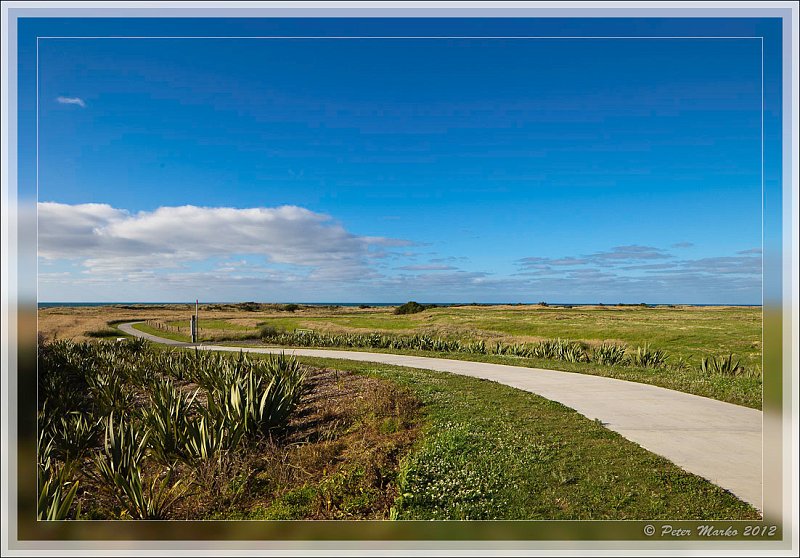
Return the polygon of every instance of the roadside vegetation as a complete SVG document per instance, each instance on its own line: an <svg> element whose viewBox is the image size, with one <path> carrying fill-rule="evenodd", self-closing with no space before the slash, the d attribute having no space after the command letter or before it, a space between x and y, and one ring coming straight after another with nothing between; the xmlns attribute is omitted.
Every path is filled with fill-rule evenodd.
<svg viewBox="0 0 800 558"><path fill-rule="evenodd" d="M561 404L498 383L440 372L343 360L304 358L300 361L313 366L338 369L390 381L409 390L422 402L425 420L414 448L401 461L398 482L399 496L390 515L398 519L731 519L759 519L758 512L726 491L672 464Z"/></svg>
<svg viewBox="0 0 800 558"><path fill-rule="evenodd" d="M252 513L264 518L385 518L394 499L397 462L414 437L418 405L408 392L386 382L328 370L310 369L283 355L262 359L189 351L163 351L138 340L121 343L44 342L39 348L38 519L193 519L237 517Z"/></svg>
<svg viewBox="0 0 800 558"><path fill-rule="evenodd" d="M483 380L423 370L328 359L295 359L281 355L233 355L182 349L167 350L136 339L118 343L46 341L39 346L39 519L672 519L758 519L758 512L722 489L675 466L570 409L527 392Z"/></svg>
<svg viewBox="0 0 800 558"><path fill-rule="evenodd" d="M353 348L364 350L481 361L520 366L555 369L571 372L586 373L656 385L755 408L762 408L762 381L760 367L746 368L732 355L703 357L696 366L684 358L674 358L665 351L646 344L632 349L624 345L605 343L593 346L582 342L561 339L547 340L534 343L495 344L487 345L483 340L464 343L457 340L451 341L423 336L403 337L373 334L369 335L346 334L332 335L311 332L289 333L263 328L261 332L262 340L268 344L292 347Z"/></svg>
<svg viewBox="0 0 800 558"><path fill-rule="evenodd" d="M549 339L532 343L487 343L483 340L465 342L431 337L424 335L404 336L380 334L327 334L308 330L282 331L270 325L263 325L258 332L262 343L286 347L339 348L500 363L526 367L555 369L570 372L585 373L650 384L759 409L762 405L762 377L759 363L746 368L735 355L703 355L694 363L692 358L676 357L665 350L652 347L649 343L633 348L617 343L590 344L585 342L561 339ZM145 332L176 340L189 341L189 336L153 328L147 324L136 324L136 328ZM227 338L231 341L246 343L248 338L240 335Z"/></svg>
<svg viewBox="0 0 800 558"><path fill-rule="evenodd" d="M201 305L199 328L201 342L249 345L263 343L288 347L348 348L492 362L594 374L651 384L761 409L762 393L761 308L624 305L607 306L521 305L489 306L431 306L412 314L394 314L399 307L349 307L251 303ZM115 322L139 320L148 322L134 326L142 331L178 341L189 341L189 315L194 313L193 305L129 305L103 308L51 308L39 310L39 329L47 339L110 335Z"/></svg>

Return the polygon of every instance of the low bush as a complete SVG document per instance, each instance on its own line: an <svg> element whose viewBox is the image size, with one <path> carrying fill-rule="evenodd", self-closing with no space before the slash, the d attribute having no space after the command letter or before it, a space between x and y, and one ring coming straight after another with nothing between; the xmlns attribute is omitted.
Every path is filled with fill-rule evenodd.
<svg viewBox="0 0 800 558"><path fill-rule="evenodd" d="M282 355L252 360L242 353L237 357L200 351L152 350L145 342L113 343L100 341L83 343L65 342L44 343L39 349L39 483L39 517L44 520L77 517L74 501L88 505L90 518L122 518L163 519L175 516L174 507L182 500L193 481L186 473L213 459L220 460L232 449L247 453L271 438L273 431L284 427L304 392L305 372L293 357Z"/></svg>
<svg viewBox="0 0 800 558"><path fill-rule="evenodd" d="M593 348L591 352L591 361L604 365L614 365L623 363L626 351L626 347L614 344L604 343Z"/></svg>
<svg viewBox="0 0 800 558"><path fill-rule="evenodd" d="M700 365L701 372L706 373L718 374L728 376L734 376L741 375L746 373L745 369L738 360L734 361L733 353L728 355L729 356L718 359L714 356L706 357L702 358Z"/></svg>
<svg viewBox="0 0 800 558"><path fill-rule="evenodd" d="M605 366L633 366L651 369L666 369L669 356L664 350L651 348L649 343L639 347L628 357L625 345L605 343L589 349L583 343L561 339L548 339L532 344L519 343L509 344L497 342L489 345L483 340L470 341L450 340L419 334L412 336L398 336L374 333L368 334L329 334L309 330L290 332L280 331L271 326L262 326L260 336L264 342L285 346L412 350L446 353L462 353L484 355L505 355L523 358L535 358L549 360L561 360L573 363L593 363ZM758 374L747 370L737 362L731 362L732 356L721 360L709 357L701 365L701 372L726 375L739 375ZM688 365L684 359L677 359L672 367L676 369L685 369Z"/></svg>
<svg viewBox="0 0 800 558"><path fill-rule="evenodd" d="M266 324L267 325L262 325L259 329L259 337L264 338L270 338L278 335L282 332L274 326Z"/></svg>
<svg viewBox="0 0 800 558"><path fill-rule="evenodd" d="M96 338L114 338L121 337L122 333L118 330L111 328L104 328L102 329L86 331L85 334L87 337Z"/></svg>
<svg viewBox="0 0 800 558"><path fill-rule="evenodd" d="M54 444L52 439L48 440L43 434L39 436L37 474L38 487L37 520L62 520L68 518L79 486L78 481L73 480L71 462L58 464L53 458ZM80 506L79 506L73 517L80 516Z"/></svg>
<svg viewBox="0 0 800 558"><path fill-rule="evenodd" d="M645 344L644 346L637 347L636 353L632 355L631 361L633 365L644 368L662 368L666 364L667 356L663 350L650 348L649 344Z"/></svg>
<svg viewBox="0 0 800 558"><path fill-rule="evenodd" d="M399 315L412 314L421 312L432 306L424 305L420 304L414 301L410 301L406 303L399 306L394 310L394 314Z"/></svg>

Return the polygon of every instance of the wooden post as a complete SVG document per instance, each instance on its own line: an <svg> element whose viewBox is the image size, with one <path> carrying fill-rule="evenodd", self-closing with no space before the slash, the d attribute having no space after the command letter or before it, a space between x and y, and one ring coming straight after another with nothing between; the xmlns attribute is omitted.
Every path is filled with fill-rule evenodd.
<svg viewBox="0 0 800 558"><path fill-rule="evenodd" d="M191 342L196 344L197 340L197 319L195 315L191 316L190 328L191 334Z"/></svg>

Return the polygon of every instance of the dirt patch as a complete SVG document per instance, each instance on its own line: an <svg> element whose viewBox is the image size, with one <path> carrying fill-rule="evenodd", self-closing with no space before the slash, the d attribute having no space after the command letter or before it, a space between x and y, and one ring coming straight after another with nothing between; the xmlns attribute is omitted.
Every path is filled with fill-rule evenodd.
<svg viewBox="0 0 800 558"><path fill-rule="evenodd" d="M183 463L176 465L176 477L189 483L190 491L171 511L172 519L387 519L397 495L396 482L401 458L407 453L417 436L421 413L420 404L409 392L390 382L330 369L308 368L307 391L285 428L253 447L193 466ZM90 487L94 481L86 475L82 481L104 507L113 508L114 503L100 486ZM95 510L93 518L108 517L102 510ZM193 388L189 384L180 386L185 390Z"/></svg>

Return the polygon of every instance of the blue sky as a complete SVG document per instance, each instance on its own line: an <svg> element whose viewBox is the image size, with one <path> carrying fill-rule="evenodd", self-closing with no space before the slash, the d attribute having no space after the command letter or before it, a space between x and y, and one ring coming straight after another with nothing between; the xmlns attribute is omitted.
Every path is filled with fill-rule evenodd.
<svg viewBox="0 0 800 558"><path fill-rule="evenodd" d="M39 300L204 300L516 302L668 302L760 304L761 300L761 42L757 39L41 39L39 45ZM431 22L390 27L383 21L379 34L430 35ZM321 23L293 22L293 35L318 35ZM441 22L437 35L464 35L463 24ZM507 28L483 24L480 35L503 35ZM727 35L730 28L723 23L703 35ZM181 35L205 34L187 21ZM246 35L261 34L250 22ZM641 34L628 24L625 35Z"/></svg>

